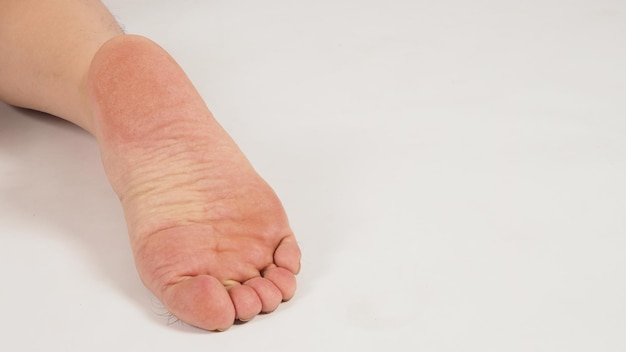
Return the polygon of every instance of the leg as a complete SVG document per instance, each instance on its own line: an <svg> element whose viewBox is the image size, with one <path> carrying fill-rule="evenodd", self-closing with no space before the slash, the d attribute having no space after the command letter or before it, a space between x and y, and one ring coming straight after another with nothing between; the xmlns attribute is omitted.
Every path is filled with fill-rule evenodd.
<svg viewBox="0 0 626 352"><path fill-rule="evenodd" d="M138 271L144 283L174 315L191 324L210 330L224 330L236 319L249 320L259 313L273 311L281 301L291 299L295 290L295 275L299 270L300 251L290 229L283 208L272 190L258 175L234 143L214 118L182 70L162 48L143 37L123 35L100 1L57 0L51 9L42 9L41 2L28 0L0 0L0 71L0 98L14 104L56 114L85 128L97 137L105 169L114 189L122 202ZM26 13L43 26L40 31L26 31L20 18ZM73 61L68 62L66 50L70 50ZM63 19L55 21L50 16Z"/></svg>
<svg viewBox="0 0 626 352"><path fill-rule="evenodd" d="M0 100L15 105L47 112L68 120L92 132L90 107L88 103L86 86L87 74L91 60L101 45L108 40L123 33L121 29L99 0L64 0L48 1L26 0L0 0Z"/></svg>

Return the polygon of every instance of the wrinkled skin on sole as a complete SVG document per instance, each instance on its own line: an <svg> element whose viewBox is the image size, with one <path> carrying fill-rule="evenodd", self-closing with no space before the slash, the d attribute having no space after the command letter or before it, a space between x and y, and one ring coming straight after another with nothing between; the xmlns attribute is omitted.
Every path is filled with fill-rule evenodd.
<svg viewBox="0 0 626 352"><path fill-rule="evenodd" d="M169 55L156 44L143 37L125 35L111 39L101 47L92 61L88 77L89 98L93 107L98 140L106 173L123 206L137 269L143 282L162 302L173 315L187 323L208 330L226 330L236 319L247 321L262 312L272 312L282 302L292 298L296 288L295 275L299 272L301 254L280 201L267 183L258 175L233 141L216 121L185 74Z"/></svg>

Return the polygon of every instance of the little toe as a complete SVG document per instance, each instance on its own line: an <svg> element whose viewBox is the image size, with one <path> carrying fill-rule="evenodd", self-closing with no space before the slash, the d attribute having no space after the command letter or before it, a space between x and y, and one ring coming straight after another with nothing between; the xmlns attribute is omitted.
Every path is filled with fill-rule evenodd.
<svg viewBox="0 0 626 352"><path fill-rule="evenodd" d="M262 312L267 313L274 311L282 301L282 294L280 290L270 281L266 279L261 277L257 277L249 280L244 283L244 287L245 286L251 287L255 291L259 298L262 304Z"/></svg>
<svg viewBox="0 0 626 352"><path fill-rule="evenodd" d="M231 287L229 290L229 294L235 308L236 318L242 321L249 321L261 312L263 307L260 299L255 290L251 287L239 284Z"/></svg>
<svg viewBox="0 0 626 352"><path fill-rule="evenodd" d="M189 277L179 282L166 287L163 291L162 300L168 310L176 317L189 324L208 330L215 330L222 331L227 329L234 323L235 317L235 308L227 291L223 285L214 277L206 275L199 275L201 276Z"/></svg>
<svg viewBox="0 0 626 352"><path fill-rule="evenodd" d="M300 270L301 251L296 241L295 237L291 236L282 240L278 247L276 249L274 253L274 261L277 266L285 268L290 271L294 274L298 274Z"/></svg>

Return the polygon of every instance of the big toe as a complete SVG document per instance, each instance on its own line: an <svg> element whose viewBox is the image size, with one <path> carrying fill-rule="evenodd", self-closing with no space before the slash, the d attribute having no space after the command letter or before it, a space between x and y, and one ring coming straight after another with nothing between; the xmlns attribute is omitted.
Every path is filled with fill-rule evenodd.
<svg viewBox="0 0 626 352"><path fill-rule="evenodd" d="M166 287L163 292L162 300L167 309L175 316L186 323L208 330L215 330L222 331L227 329L234 323L235 317L235 309L228 292L222 284L214 277L207 275L198 276L185 278L181 281Z"/></svg>

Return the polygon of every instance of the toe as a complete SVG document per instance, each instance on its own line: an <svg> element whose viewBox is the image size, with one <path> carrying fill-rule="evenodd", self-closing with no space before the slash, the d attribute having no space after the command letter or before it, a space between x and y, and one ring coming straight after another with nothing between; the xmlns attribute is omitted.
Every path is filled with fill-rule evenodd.
<svg viewBox="0 0 626 352"><path fill-rule="evenodd" d="M282 240L277 248L274 253L274 261L277 266L285 268L290 271L294 274L298 274L300 270L301 251L296 241L295 237L291 236Z"/></svg>
<svg viewBox="0 0 626 352"><path fill-rule="evenodd" d="M289 270L279 267L274 267L264 270L263 277L271 282L280 290L282 297L282 301L287 301L291 299L294 295L296 288L296 279L293 273Z"/></svg>
<svg viewBox="0 0 626 352"><path fill-rule="evenodd" d="M229 294L235 308L236 314L236 318L242 321L249 321L261 312L262 308L262 304L260 299L255 290L251 287L243 285L237 285L229 288Z"/></svg>
<svg viewBox="0 0 626 352"><path fill-rule="evenodd" d="M233 323L235 319L235 309L227 290L216 278L206 275L199 275L201 276L190 277L169 286L163 290L162 300L168 310L176 317L189 324L208 330L218 330L222 331L228 329Z"/></svg>
<svg viewBox="0 0 626 352"><path fill-rule="evenodd" d="M262 312L268 313L274 311L282 301L282 294L280 290L270 281L264 278L258 277L249 280L244 283L244 287L245 286L251 287L255 291L259 298L261 302L262 306Z"/></svg>

